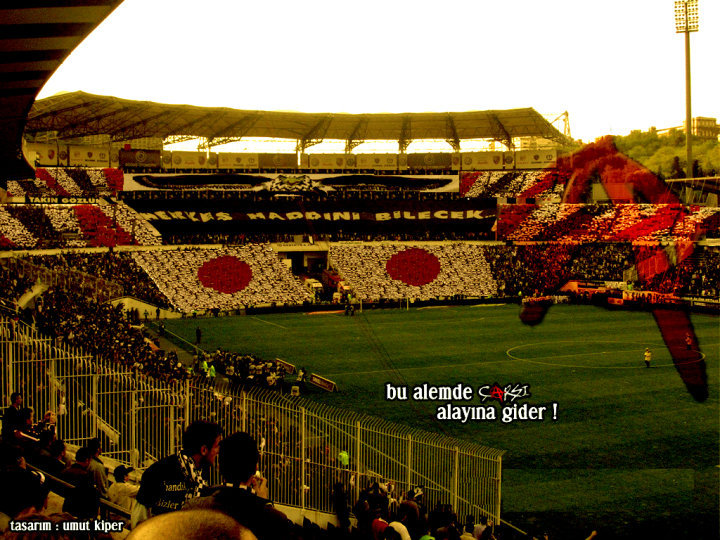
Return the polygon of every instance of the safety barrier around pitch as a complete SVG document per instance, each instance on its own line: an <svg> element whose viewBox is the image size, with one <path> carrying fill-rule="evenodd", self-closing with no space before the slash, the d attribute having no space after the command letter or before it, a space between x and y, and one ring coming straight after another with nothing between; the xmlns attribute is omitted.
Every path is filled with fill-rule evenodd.
<svg viewBox="0 0 720 540"><path fill-rule="evenodd" d="M227 433L245 430L257 439L262 453L261 472L269 479L272 498L280 504L333 513L333 487L340 482L354 503L360 492L374 482L391 484L398 495L421 485L429 508L439 502L452 504L458 515L488 516L500 522L502 451L390 423L355 412L340 410L298 397L292 397L268 390L231 391L228 387L198 385L189 381L160 381L88 356L78 349L45 337L29 326L11 319L0 318L0 386L4 406L14 390L22 392L26 402L40 417L47 409L57 412L59 436L68 443L80 445L92 437L100 437L106 454L139 470L177 449L184 429L192 420L203 418L219 422ZM215 470L213 482L220 481Z"/></svg>

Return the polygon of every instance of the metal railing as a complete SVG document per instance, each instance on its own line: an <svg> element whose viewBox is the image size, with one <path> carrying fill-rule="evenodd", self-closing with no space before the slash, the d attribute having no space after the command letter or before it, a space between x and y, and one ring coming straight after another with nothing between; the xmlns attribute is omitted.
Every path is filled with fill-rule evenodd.
<svg viewBox="0 0 720 540"><path fill-rule="evenodd" d="M351 411L341 410L267 389L236 390L222 383L209 384L186 381L160 381L89 356L77 348L46 338L22 322L0 317L0 384L4 406L13 391L22 391L26 405L33 407L39 417L48 409L57 413L59 436L69 443L80 445L92 437L100 437L106 455L140 469L175 451L181 442L182 431L193 420L202 418L218 422L226 432L247 431L257 440L261 450L261 471L269 479L272 498L279 504L333 513L333 487L340 482L353 503L363 490L374 482L393 485L395 496L421 485L426 505L431 509L437 503L452 504L458 515L485 515L500 523L500 508L502 451L394 424ZM215 470L212 482L220 481Z"/></svg>

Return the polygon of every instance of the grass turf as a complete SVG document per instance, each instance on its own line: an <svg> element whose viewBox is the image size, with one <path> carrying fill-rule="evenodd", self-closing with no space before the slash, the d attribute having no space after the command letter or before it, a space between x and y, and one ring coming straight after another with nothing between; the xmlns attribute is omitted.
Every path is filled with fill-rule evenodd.
<svg viewBox="0 0 720 540"><path fill-rule="evenodd" d="M349 318L339 314L283 314L212 319L167 321L169 330L192 342L196 326L203 329L203 347L209 350L219 347L240 352L252 352L264 358L278 357L334 380L342 392L335 394L314 394L314 399L339 407L351 409L506 450L503 474L503 513L516 519L558 529L545 522L560 519L576 531L575 538L599 527L617 537L629 537L643 531L673 532L676 537L717 537L719 441L718 384L718 318L695 314L692 319L707 362L710 397L705 403L696 403L684 388L650 313L606 310L588 306L554 306L540 326L530 327L520 324L517 305L369 311ZM548 418L541 422L441 422L435 419L437 402L388 402L383 397L387 383L414 385L425 383L440 385L529 384L532 396L517 403L558 404L557 421ZM642 360L645 347L653 349L653 368L646 369Z"/></svg>

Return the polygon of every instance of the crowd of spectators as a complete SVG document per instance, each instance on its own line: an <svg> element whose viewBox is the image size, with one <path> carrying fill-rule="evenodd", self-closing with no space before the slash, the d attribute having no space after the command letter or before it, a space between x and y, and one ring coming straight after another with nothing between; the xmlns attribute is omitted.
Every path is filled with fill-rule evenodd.
<svg viewBox="0 0 720 540"><path fill-rule="evenodd" d="M11 215L4 207L0 207L0 248L7 249L19 248L22 249L33 249L38 243L38 239L25 227L21 221Z"/></svg>
<svg viewBox="0 0 720 540"><path fill-rule="evenodd" d="M199 349L195 353L191 373L200 380L215 386L217 375L224 376L231 388L239 388L247 386L258 386L264 388L276 389L282 391L286 390L285 378L287 374L285 366L273 360L265 360L249 353L238 353L220 349L213 351L206 351Z"/></svg>
<svg viewBox="0 0 720 540"><path fill-rule="evenodd" d="M159 232L127 205L121 202L113 202L113 205L100 205L99 208L113 223L117 223L120 228L131 235L132 242L126 242L145 246L158 245L162 243Z"/></svg>
<svg viewBox="0 0 720 540"><path fill-rule="evenodd" d="M146 340L148 336L128 322L121 305L113 306L107 303L100 303L73 291L50 289L37 299L34 315L37 327L44 334L74 346L96 357L128 367L142 366L143 370L150 372L154 370L159 359Z"/></svg>
<svg viewBox="0 0 720 540"><path fill-rule="evenodd" d="M503 207L499 218L498 231L500 238L515 241L549 241L578 243L603 241L612 242L624 241L647 242L670 241L692 241L705 232L704 223L718 213L718 208L691 208L687 212L681 205L669 204L595 204L591 205L558 203L539 205L512 205Z"/></svg>
<svg viewBox="0 0 720 540"><path fill-rule="evenodd" d="M144 269L160 290L178 310L187 313L212 309L233 310L251 306L274 304L300 304L311 299L310 295L266 243L219 249L185 249L169 251L146 251L133 253L134 260ZM202 269L204 278L200 276Z"/></svg>
<svg viewBox="0 0 720 540"><path fill-rule="evenodd" d="M475 173L463 173L471 178L475 180L464 195L468 198L517 197L537 183L539 178L544 175L544 171L538 170L531 171L486 171Z"/></svg>
<svg viewBox="0 0 720 540"><path fill-rule="evenodd" d="M312 200L417 200L423 201L432 200L456 200L460 198L458 192L448 191L428 191L413 189L375 185L363 186L358 185L327 191L319 190L297 193L292 195L305 199ZM154 200L160 201L171 200L233 200L266 201L278 197L277 193L269 191L258 191L250 189L229 189L211 189L204 186L200 189L196 188L184 190L138 190L122 192L121 199L128 202ZM446 181L422 188L440 188Z"/></svg>
<svg viewBox="0 0 720 540"><path fill-rule="evenodd" d="M394 279L386 270L386 266L393 257L404 252L414 253L412 245L383 244L375 245L332 245L328 253L328 261L348 283L352 287L353 295L362 300L378 300L383 299L396 300L408 298L423 300L460 295L475 297L496 296L497 286L485 257L484 249L480 245L464 243L423 246L424 257L438 266L436 274L424 276L427 268L422 262L408 261L407 268L408 276L404 279ZM412 272L421 272L423 276L414 276ZM401 268L399 272L403 273L405 269Z"/></svg>
<svg viewBox="0 0 720 540"><path fill-rule="evenodd" d="M88 204L82 205L60 204L26 205L8 205L0 208L0 247L7 249L42 249L72 247L127 245L131 244L148 245L161 245L161 236L149 223L122 202L111 204Z"/></svg>
<svg viewBox="0 0 720 540"><path fill-rule="evenodd" d="M139 267L130 253L122 252L84 253L66 252L55 255L47 255L31 256L26 259L33 264L61 272L69 270L79 271L92 276L112 281L120 285L124 295L134 297L164 308L171 307L166 296L160 292L144 270Z"/></svg>
<svg viewBox="0 0 720 540"><path fill-rule="evenodd" d="M13 196L31 196L35 197L64 196L98 197L112 194L117 189L118 185L122 186L122 174L118 169L106 168L88 168L74 167L70 168L60 167L38 167L35 172L35 178L8 181L8 192ZM119 183L117 176L119 172L120 176Z"/></svg>
<svg viewBox="0 0 720 540"><path fill-rule="evenodd" d="M9 312L16 312L17 302L24 293L30 290L35 280L25 275L12 270L3 264L0 264L0 304Z"/></svg>
<svg viewBox="0 0 720 540"><path fill-rule="evenodd" d="M720 251L716 248L711 247L702 250L698 250L684 261L666 271L653 276L647 283L642 284L643 289L661 293L672 294L682 297L718 298L720 294Z"/></svg>
<svg viewBox="0 0 720 540"><path fill-rule="evenodd" d="M106 467L101 458L102 450L100 440L96 438L88 440L86 445L76 451L73 460L68 456L65 442L58 437L55 412L47 411L40 422L33 422L33 409L25 406L22 393L14 392L11 396L11 405L4 410L2 436L0 444L0 484L3 488L0 492L0 533L7 533L3 538L16 538L7 536L10 520L28 520L41 521L54 517L59 521L72 521L98 518L100 498L120 504L129 512L138 487L122 490L109 484ZM49 515L47 511L48 497L51 488L63 496L62 514ZM127 497L124 501L113 494L121 492ZM115 472L128 471L126 467L118 467Z"/></svg>

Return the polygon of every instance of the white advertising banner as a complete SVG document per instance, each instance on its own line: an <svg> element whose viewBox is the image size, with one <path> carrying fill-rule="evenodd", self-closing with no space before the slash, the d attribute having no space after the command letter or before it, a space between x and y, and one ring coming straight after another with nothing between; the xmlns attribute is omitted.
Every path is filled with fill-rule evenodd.
<svg viewBox="0 0 720 540"><path fill-rule="evenodd" d="M461 156L462 166L462 170L497 170L503 168L503 152L475 152L473 153L463 153Z"/></svg>
<svg viewBox="0 0 720 540"><path fill-rule="evenodd" d="M205 152L179 151L173 151L172 156L171 167L177 169L205 169L209 168L208 157Z"/></svg>
<svg viewBox="0 0 720 540"><path fill-rule="evenodd" d="M110 164L110 149L106 146L79 146L75 145L69 147L69 166L94 167L108 167Z"/></svg>
<svg viewBox="0 0 720 540"><path fill-rule="evenodd" d="M355 168L356 156L352 155L348 156L344 154L306 154L307 159L302 161L305 166L310 169L337 170L342 170L348 168ZM349 162L353 162L353 166L349 166Z"/></svg>
<svg viewBox="0 0 720 540"><path fill-rule="evenodd" d="M397 170L398 166L398 156L395 154L355 154L358 169L381 170Z"/></svg>
<svg viewBox="0 0 720 540"><path fill-rule="evenodd" d="M231 153L218 153L218 167L222 169L258 169L259 166L258 153Z"/></svg>
<svg viewBox="0 0 720 540"><path fill-rule="evenodd" d="M51 145L35 143L28 143L24 149L24 150L29 163L41 166L58 166L58 149L56 145Z"/></svg>
<svg viewBox="0 0 720 540"><path fill-rule="evenodd" d="M531 150L519 151L515 153L515 167L519 169L523 169L544 168L552 165L555 161L557 157L557 151L554 149L539 149L537 150Z"/></svg>

